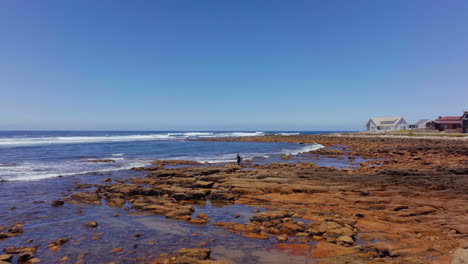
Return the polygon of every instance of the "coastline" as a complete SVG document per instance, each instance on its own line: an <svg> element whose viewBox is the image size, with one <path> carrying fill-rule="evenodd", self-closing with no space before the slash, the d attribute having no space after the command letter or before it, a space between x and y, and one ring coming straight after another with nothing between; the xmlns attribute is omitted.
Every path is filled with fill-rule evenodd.
<svg viewBox="0 0 468 264"><path fill-rule="evenodd" d="M274 241L274 249L302 258L298 263L307 259L323 263L349 262L354 263L449 263L454 258L453 253L458 249L464 250L468 246L466 216L468 196L468 141L463 139L437 140L422 138L368 137L325 135L293 135L289 136L271 136L199 139L213 141L235 141L316 143L327 147L303 155L312 158L333 158L351 160L361 157L368 160L355 168L338 169L318 166L308 162L262 164L245 163L242 167L231 164L207 166L187 161L155 161L152 166L133 169L142 176L118 179L106 178L101 182L77 186L65 198L55 197L66 204L85 206L90 210L98 205L117 209L121 215L125 206L132 210L128 216L141 214L163 216L171 221L187 223L194 226L217 228L237 236L260 241ZM244 222L235 222L237 212L231 212L233 221L218 221L209 213L194 213L194 206L207 200L223 204L240 205L267 209L248 216ZM209 250L181 250L173 249L159 259L155 255L149 263L180 263L184 261L195 262L208 259L212 242L198 247ZM9 236L1 241L6 243L11 237L28 235L26 227L23 232L11 233L8 226L0 230ZM220 263L230 263L217 254L215 249L211 249L213 258ZM110 260L118 260L119 256L109 255ZM56 254L61 255L60 246Z"/></svg>

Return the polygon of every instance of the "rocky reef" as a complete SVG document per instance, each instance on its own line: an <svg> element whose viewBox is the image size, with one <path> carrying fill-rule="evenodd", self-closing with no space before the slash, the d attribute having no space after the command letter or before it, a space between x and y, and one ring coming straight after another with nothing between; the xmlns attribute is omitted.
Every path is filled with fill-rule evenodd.
<svg viewBox="0 0 468 264"><path fill-rule="evenodd" d="M308 143L318 143L327 147L307 154L328 156L332 155L348 158L363 157L369 160L353 168L340 169L318 166L312 163L300 162L295 164L279 163L261 165L245 163L242 167L234 164L210 165L187 161L154 161L150 167L133 168L146 176L119 180L105 179L99 184L77 187L75 192L64 199L65 202L92 205L104 204L110 207L131 209L130 214L159 215L175 221L182 221L201 226L211 225L239 236L261 240L275 240L277 246L308 257L320 263L451 263L464 263L468 246L468 140L442 140L331 136L264 136L258 137L214 140L235 140ZM266 209L254 213L246 223L212 221L209 214L195 212L194 205L209 200L213 203L242 204ZM210 249L206 248L184 249L157 256L149 263L225 263L210 258ZM4 239L22 232L19 226L0 229L0 239ZM51 249L69 241L61 240L50 243ZM98 226L98 222L89 222L84 225L93 229ZM27 251L19 249L6 254L20 254ZM52 206L61 206L63 201L53 201ZM2 261L9 261L6 255Z"/></svg>

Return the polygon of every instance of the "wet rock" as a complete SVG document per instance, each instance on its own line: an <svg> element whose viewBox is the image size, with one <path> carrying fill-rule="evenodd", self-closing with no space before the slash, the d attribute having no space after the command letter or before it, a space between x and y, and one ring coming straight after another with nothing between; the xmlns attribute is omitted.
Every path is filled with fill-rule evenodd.
<svg viewBox="0 0 468 264"><path fill-rule="evenodd" d="M284 211L266 211L268 212L264 212L258 213L256 214L251 217L251 221L262 222L269 221L273 220L280 219L292 216L292 214Z"/></svg>
<svg viewBox="0 0 468 264"><path fill-rule="evenodd" d="M279 227L279 230L289 235L295 235L299 232L303 232L304 231L304 227L294 222L288 222L286 223L285 223Z"/></svg>
<svg viewBox="0 0 468 264"><path fill-rule="evenodd" d="M341 242L351 244L355 243L354 242L353 238L350 236L341 236L336 239L337 242Z"/></svg>
<svg viewBox="0 0 468 264"><path fill-rule="evenodd" d="M209 258L210 256L211 250L207 248L191 248L193 249L186 248L182 248L177 251L177 255L196 259L201 260L205 260Z"/></svg>
<svg viewBox="0 0 468 264"><path fill-rule="evenodd" d="M277 237L278 242L286 242L288 240L288 236L286 234L282 234L278 236Z"/></svg>
<svg viewBox="0 0 468 264"><path fill-rule="evenodd" d="M41 260L37 258L33 258L26 262L26 263L30 264L37 263L41 262Z"/></svg>
<svg viewBox="0 0 468 264"><path fill-rule="evenodd" d="M190 191L174 193L172 196L173 198L179 201L184 200L200 200L205 198L209 195L208 194L206 191L200 190L190 190Z"/></svg>
<svg viewBox="0 0 468 264"><path fill-rule="evenodd" d="M29 252L23 252L18 255L17 260L19 262L25 262L33 258L34 257L33 253Z"/></svg>
<svg viewBox="0 0 468 264"><path fill-rule="evenodd" d="M148 205L143 207L144 210L153 212L154 213L160 215L164 215L172 210L174 210L175 209L164 205L151 204L153 205Z"/></svg>
<svg viewBox="0 0 468 264"><path fill-rule="evenodd" d="M102 178L101 182L111 182L112 180L112 179L108 177L103 179Z"/></svg>
<svg viewBox="0 0 468 264"><path fill-rule="evenodd" d="M121 198L112 198L107 200L106 204L111 207L123 207L121 206L125 205L125 200Z"/></svg>
<svg viewBox="0 0 468 264"><path fill-rule="evenodd" d="M192 219L189 220L190 223L195 224L201 225L206 224L207 224L209 220L208 216L204 215L206 214L201 213L199 214L198 214L196 218Z"/></svg>
<svg viewBox="0 0 468 264"><path fill-rule="evenodd" d="M98 223L94 221L91 221L87 222L83 224L85 227L94 228L98 227Z"/></svg>
<svg viewBox="0 0 468 264"><path fill-rule="evenodd" d="M233 194L228 193L223 191L217 190L213 190L209 198L213 200L227 200L231 201L236 199L237 196Z"/></svg>
<svg viewBox="0 0 468 264"><path fill-rule="evenodd" d="M3 239L4 239L9 237L8 234L4 233L0 233L0 240Z"/></svg>
<svg viewBox="0 0 468 264"><path fill-rule="evenodd" d="M269 237L269 235L264 232L252 233L254 232L248 232L243 234L242 235L242 236L250 238L259 239L267 240Z"/></svg>
<svg viewBox="0 0 468 264"><path fill-rule="evenodd" d="M140 188L139 185L135 184L122 184L118 183L116 184L112 184L107 186L106 190L109 192L114 193L119 193L126 196L136 194L138 194Z"/></svg>
<svg viewBox="0 0 468 264"><path fill-rule="evenodd" d="M9 262L11 261L12 257L12 255L8 254L2 254L4 255L0 255L0 261Z"/></svg>
<svg viewBox="0 0 468 264"><path fill-rule="evenodd" d="M118 253L123 251L123 249L121 248L115 248L111 250L110 253Z"/></svg>
<svg viewBox="0 0 468 264"><path fill-rule="evenodd" d="M5 248L4 251L6 254L16 254L20 253L20 249L12 246Z"/></svg>
<svg viewBox="0 0 468 264"><path fill-rule="evenodd" d="M318 230L323 233L330 231L330 230L339 229L343 226L338 223L333 221L322 221L318 227Z"/></svg>
<svg viewBox="0 0 468 264"><path fill-rule="evenodd" d="M100 199L94 195L89 193L74 193L70 196L72 200L88 204L95 205L100 205L101 203Z"/></svg>
<svg viewBox="0 0 468 264"><path fill-rule="evenodd" d="M77 184L75 185L75 189L78 190L87 189L93 187L93 186L94 185L90 184L80 183L82 184Z"/></svg>
<svg viewBox="0 0 468 264"><path fill-rule="evenodd" d="M193 185L193 187L200 188L211 188L213 186L214 182L212 181L207 181L200 180L196 181Z"/></svg>
<svg viewBox="0 0 468 264"><path fill-rule="evenodd" d="M47 249L48 248L52 251L57 251L64 245L71 240L68 238L61 238L56 240L52 242L51 242L47 245Z"/></svg>
<svg viewBox="0 0 468 264"><path fill-rule="evenodd" d="M15 224L13 225L12 225L8 231L9 233L14 234L19 234L24 233L23 225L21 224Z"/></svg>
<svg viewBox="0 0 468 264"><path fill-rule="evenodd" d="M191 215L194 211L194 208L191 206L180 206L165 214L166 217L169 218L181 220L185 220L186 221L190 219Z"/></svg>
<svg viewBox="0 0 468 264"><path fill-rule="evenodd" d="M55 200L51 202L51 206L53 207L57 207L63 205L64 203L64 201L62 200Z"/></svg>
<svg viewBox="0 0 468 264"><path fill-rule="evenodd" d="M231 228L235 225L237 224L234 222L215 222L214 221L213 226L218 227L227 228Z"/></svg>

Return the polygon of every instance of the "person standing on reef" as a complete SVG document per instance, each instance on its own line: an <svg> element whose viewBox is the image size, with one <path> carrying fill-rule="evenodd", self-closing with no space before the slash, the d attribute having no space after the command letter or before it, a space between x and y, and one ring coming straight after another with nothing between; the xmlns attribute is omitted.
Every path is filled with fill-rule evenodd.
<svg viewBox="0 0 468 264"><path fill-rule="evenodd" d="M236 160L236 161L239 166L242 160L241 156L238 154L237 153Z"/></svg>

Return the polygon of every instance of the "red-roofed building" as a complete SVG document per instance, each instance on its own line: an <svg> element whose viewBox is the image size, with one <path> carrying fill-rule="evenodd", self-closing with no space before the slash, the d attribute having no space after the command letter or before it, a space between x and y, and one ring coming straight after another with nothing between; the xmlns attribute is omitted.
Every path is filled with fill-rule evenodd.
<svg viewBox="0 0 468 264"><path fill-rule="evenodd" d="M461 129L462 125L461 118L462 120L462 116L444 116L446 117L439 116L437 119L427 124L427 126L432 128L437 129L440 131Z"/></svg>

